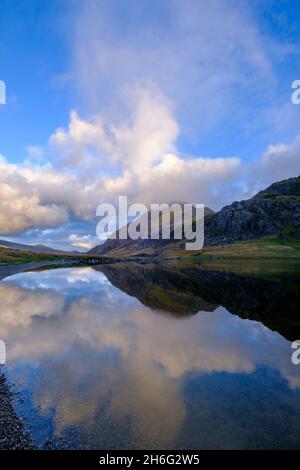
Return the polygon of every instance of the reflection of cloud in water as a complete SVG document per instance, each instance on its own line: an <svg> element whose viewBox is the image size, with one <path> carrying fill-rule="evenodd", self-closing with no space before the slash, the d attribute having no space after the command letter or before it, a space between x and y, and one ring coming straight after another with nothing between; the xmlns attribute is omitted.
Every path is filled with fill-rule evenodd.
<svg viewBox="0 0 300 470"><path fill-rule="evenodd" d="M65 278L68 284L76 284L87 283L89 284L95 282L98 284L100 283L109 284L108 280L107 279L104 274L100 272L96 272L91 268L77 268L79 269L74 269L70 270L68 274Z"/></svg>
<svg viewBox="0 0 300 470"><path fill-rule="evenodd" d="M132 431L135 447L146 448L150 442L153 447L168 445L175 441L177 433L182 423L185 413L184 403L180 395L179 383L175 383L167 379L162 371L157 367L146 367L138 361L130 361L122 360L118 366L114 368L110 362L101 364L101 372L95 363L92 368L85 362L79 365L80 374L77 367L63 361L58 364L51 364L46 370L42 379L37 385L39 390L35 397L35 405L41 408L44 413L49 414L55 405L55 435L61 435L67 427L74 425L84 423L85 429L92 432L93 428L99 426L99 433L103 432L102 427L103 415L98 423L96 418L102 405L106 404L105 415L109 422L114 423L117 429L122 425L127 426L128 416L132 425L132 430L128 429L128 434ZM55 379L54 390L49 385L49 379Z"/></svg>
<svg viewBox="0 0 300 470"><path fill-rule="evenodd" d="M19 286L7 284L0 284L0 294L1 302L0 311L1 331L8 329L9 330L14 327L27 327L31 324L34 317L37 316L48 317L61 311L64 305L64 297L55 291L39 289L27 290Z"/></svg>
<svg viewBox="0 0 300 470"><path fill-rule="evenodd" d="M185 407L180 388L187 373L208 373L218 371L252 373L258 365L263 364L278 370L292 388L300 388L300 379L290 361L290 344L277 333L272 332L259 323L241 319L230 314L220 306L213 314L202 312L193 317L177 319L168 316L156 315L133 299L114 288L103 279L103 274L89 269L70 269L35 273L16 276L0 285L1 306L0 311L0 335L7 343L9 364L14 365L25 363L41 363L40 380L34 387L35 402L46 414L55 403L55 421L57 434L72 424L84 422L86 427L94 427L98 407L110 397L106 412L110 419L118 421L131 417L137 446L142 447L152 442L153 447L169 445L173 442L185 416ZM48 286L41 290L40 285Z"/></svg>
<svg viewBox="0 0 300 470"><path fill-rule="evenodd" d="M84 267L73 269L69 268L50 270L39 272L30 272L18 274L5 279L2 283L7 284L14 284L29 289L43 288L44 289L53 289L65 293L66 291L74 291L79 287L83 287L88 284L89 285L94 284L99 286L100 283L106 284L108 283L107 279L103 273L97 272L90 267Z"/></svg>

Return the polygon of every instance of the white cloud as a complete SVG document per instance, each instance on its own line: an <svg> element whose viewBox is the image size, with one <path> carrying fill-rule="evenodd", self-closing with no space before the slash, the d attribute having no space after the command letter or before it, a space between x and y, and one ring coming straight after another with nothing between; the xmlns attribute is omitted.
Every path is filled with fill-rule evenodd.
<svg viewBox="0 0 300 470"><path fill-rule="evenodd" d="M100 163L96 156L100 157L103 150L109 151L109 143L106 138L100 117L89 120L81 120L74 109L70 114L70 121L67 129L60 128L56 130L49 140L50 147L53 149L54 155L59 161L61 165L69 168L88 167L94 164Z"/></svg>
<svg viewBox="0 0 300 470"><path fill-rule="evenodd" d="M258 163L259 171L265 175L265 179L268 184L278 180L300 175L300 133L291 144L281 144L269 145L267 149L262 156Z"/></svg>
<svg viewBox="0 0 300 470"><path fill-rule="evenodd" d="M196 157L181 155L177 147L177 141L179 134L179 126L174 116L171 103L151 84L146 88L138 87L132 91L125 93L125 99L128 109L128 119L118 122L99 116L86 120L81 119L75 112L71 113L70 123L67 129L59 129L50 138L50 145L55 149L58 162L62 160L65 167L69 161L71 166L86 170L80 175L93 174L94 179L99 178L98 193L101 200L115 200L119 194L127 194L130 200L146 202L183 200L193 202L200 201L215 206L231 199L222 186L234 180L239 172L240 162L239 158L214 158Z"/></svg>
<svg viewBox="0 0 300 470"><path fill-rule="evenodd" d="M121 161L124 169L128 169L134 173L141 171L146 171L156 163L161 161L163 155L167 153L175 150L176 142L179 132L179 127L172 112L171 105L166 98L156 89L152 87L148 88L143 88L139 87L129 94L131 110L131 122L112 127L112 132L115 142L115 147L112 154L113 160Z"/></svg>
<svg viewBox="0 0 300 470"><path fill-rule="evenodd" d="M0 233L18 233L30 228L51 228L60 226L67 222L71 216L85 220L93 214L98 202L97 188L82 182L73 174L53 168L49 165L34 165L27 163L20 165L10 164L1 156L0 161Z"/></svg>
<svg viewBox="0 0 300 470"><path fill-rule="evenodd" d="M30 167L14 165L7 163L3 157L0 157L0 229L1 233L18 232L33 226L45 227L62 225L67 219L67 212L64 206L60 207L51 201L41 202L41 197L37 186L42 186L42 181L37 185L33 184L34 179L39 180L39 172Z"/></svg>
<svg viewBox="0 0 300 470"><path fill-rule="evenodd" d="M128 110L129 119L119 123L111 122L109 118L97 115L89 119L81 119L76 111L72 111L67 129L59 128L50 136L49 143L58 162L63 166L71 168L78 168L82 170L93 167L93 171L102 172L105 164L112 166L116 163L120 163L123 168L133 171L140 169L144 170L156 161L160 160L163 154L175 149L175 143L179 133L179 127L172 113L171 104L155 87L150 86L146 88L138 87L124 94Z"/></svg>
<svg viewBox="0 0 300 470"><path fill-rule="evenodd" d="M250 197L275 182L300 175L300 135L299 133L291 143L284 143L270 144L262 155L250 165L243 165L243 179L244 197Z"/></svg>
<svg viewBox="0 0 300 470"><path fill-rule="evenodd" d="M77 234L71 234L68 239L71 245L71 246L85 250L89 250L90 249L95 245L95 241L91 235L78 236Z"/></svg>

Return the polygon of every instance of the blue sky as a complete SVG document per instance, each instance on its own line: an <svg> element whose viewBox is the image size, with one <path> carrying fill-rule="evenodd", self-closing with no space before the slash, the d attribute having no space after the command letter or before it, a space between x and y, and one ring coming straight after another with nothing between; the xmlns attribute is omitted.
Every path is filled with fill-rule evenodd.
<svg viewBox="0 0 300 470"><path fill-rule="evenodd" d="M1 79L7 83L7 106L1 110L1 152L8 156L10 161L21 161L26 154L25 147L30 144L44 144L53 130L61 123L67 120L72 101L69 90L55 87L55 76L68 67L69 53L63 28L57 12L64 12L67 2L59 1L36 1L1 0L0 28L1 32L0 37Z"/></svg>
<svg viewBox="0 0 300 470"><path fill-rule="evenodd" d="M5 81L7 89L7 105L0 105L0 128L1 180L0 227L1 237L31 242L46 242L58 247L85 248L95 243L95 211L98 204L115 200L117 194L128 194L130 200L145 202L178 199L205 203L216 209L233 200L245 197L276 180L300 174L300 136L299 129L300 107L291 104L291 83L300 77L300 14L297 0L256 0L250 3L242 0L183 1L143 0L75 0L0 0L0 79Z"/></svg>

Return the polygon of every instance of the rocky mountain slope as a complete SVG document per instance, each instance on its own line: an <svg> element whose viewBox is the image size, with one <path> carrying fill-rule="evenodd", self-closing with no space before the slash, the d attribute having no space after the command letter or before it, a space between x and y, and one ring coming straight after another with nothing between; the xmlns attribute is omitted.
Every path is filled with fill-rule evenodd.
<svg viewBox="0 0 300 470"><path fill-rule="evenodd" d="M273 235L277 235L283 238L293 238L300 239L300 177L293 178L273 184L265 190L260 192L251 199L233 203L225 207L215 214L211 216L206 217L205 224L205 245L226 244L245 240L258 239L265 236Z"/></svg>

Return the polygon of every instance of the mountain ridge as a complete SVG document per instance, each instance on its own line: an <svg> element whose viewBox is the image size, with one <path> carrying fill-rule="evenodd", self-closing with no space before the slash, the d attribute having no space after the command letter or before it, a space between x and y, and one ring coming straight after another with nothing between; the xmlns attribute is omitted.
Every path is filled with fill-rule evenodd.
<svg viewBox="0 0 300 470"><path fill-rule="evenodd" d="M34 253L57 254L79 254L81 253L75 251L71 252L55 249L42 244L33 244L35 245L26 244L4 240L0 239L0 247L5 248L23 251L29 251Z"/></svg>
<svg viewBox="0 0 300 470"><path fill-rule="evenodd" d="M264 190L259 192L250 199L234 202L224 207L220 211L213 213L207 213L205 217L205 247L225 246L240 242L255 240L277 235L281 239L300 240L300 176L273 183ZM118 255L135 254L141 256L145 253L152 255L158 255L167 250L184 250L186 240L175 240L171 230L171 240L156 240L146 239L130 240L108 239L101 245L96 246L86 254L91 255ZM197 222L193 221L193 229L195 230Z"/></svg>

